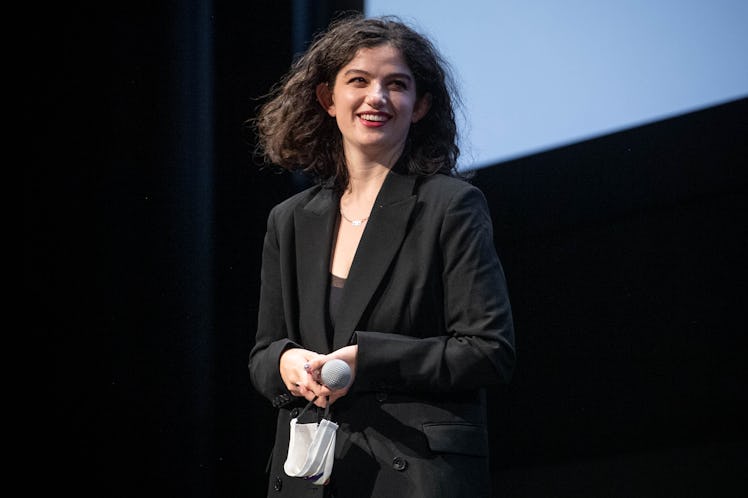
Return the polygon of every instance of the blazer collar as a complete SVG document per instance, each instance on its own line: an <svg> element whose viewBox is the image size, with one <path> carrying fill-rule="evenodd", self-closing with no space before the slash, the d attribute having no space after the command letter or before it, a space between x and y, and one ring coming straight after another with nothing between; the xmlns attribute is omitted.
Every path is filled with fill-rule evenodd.
<svg viewBox="0 0 748 498"><path fill-rule="evenodd" d="M333 351L348 344L375 292L401 245L416 199L414 192L416 177L407 175L393 168L385 180L379 193L359 244L346 282L334 333Z"/></svg>
<svg viewBox="0 0 748 498"><path fill-rule="evenodd" d="M416 177L405 174L398 168L393 168L387 176L378 195L355 255L345 286L335 330L333 344L329 346L325 332L327 325L327 302L332 244L339 207L339 196L330 188L321 188L306 205L297 208L298 221L295 226L300 329L302 339L309 349L323 353L338 349L348 344L370 301L402 243L416 199L414 193Z"/></svg>
<svg viewBox="0 0 748 498"><path fill-rule="evenodd" d="M297 208L295 228L296 248L299 328L303 343L308 349L321 353L329 352L330 345L327 340L327 320L326 297L328 293L331 251L339 203L339 197L330 188L320 188L308 203Z"/></svg>

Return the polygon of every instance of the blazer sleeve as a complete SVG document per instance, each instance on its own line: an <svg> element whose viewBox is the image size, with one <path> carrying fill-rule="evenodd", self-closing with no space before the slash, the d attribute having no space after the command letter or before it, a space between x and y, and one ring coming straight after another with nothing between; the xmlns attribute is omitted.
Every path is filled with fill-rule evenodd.
<svg viewBox="0 0 748 498"><path fill-rule="evenodd" d="M485 198L479 189L470 186L457 192L449 202L442 219L439 234L439 248L442 260L443 308L445 330L435 330L429 337L415 337L403 334L372 331L356 331L356 340L358 347L356 389L367 389L401 391L450 391L472 389L507 382L511 378L515 359L513 322L504 273L495 250L491 220Z"/></svg>
<svg viewBox="0 0 748 498"><path fill-rule="evenodd" d="M263 245L261 272L261 282L257 329L255 344L250 352L249 367L251 381L256 390L270 401L276 407L286 404L292 400L291 394L285 386L279 371L279 363L281 354L290 347L301 347L288 338L288 334L283 302L282 277L282 269L276 219L279 210L275 207L268 217L267 229Z"/></svg>

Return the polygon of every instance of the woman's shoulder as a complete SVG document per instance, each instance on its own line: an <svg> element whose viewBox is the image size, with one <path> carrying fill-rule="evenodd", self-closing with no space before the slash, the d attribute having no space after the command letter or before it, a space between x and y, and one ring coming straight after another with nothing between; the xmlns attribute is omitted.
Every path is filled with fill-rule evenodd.
<svg viewBox="0 0 748 498"><path fill-rule="evenodd" d="M300 207L306 206L313 200L321 195L333 195L330 189L321 184L316 184L296 193L277 204L271 210L270 217L281 217L292 216L295 211Z"/></svg>
<svg viewBox="0 0 748 498"><path fill-rule="evenodd" d="M442 174L433 174L435 175L424 176L420 178L418 190L420 196L427 197L432 197L448 202L456 196L470 195L470 194L482 196L482 192L474 185L464 178L457 176Z"/></svg>

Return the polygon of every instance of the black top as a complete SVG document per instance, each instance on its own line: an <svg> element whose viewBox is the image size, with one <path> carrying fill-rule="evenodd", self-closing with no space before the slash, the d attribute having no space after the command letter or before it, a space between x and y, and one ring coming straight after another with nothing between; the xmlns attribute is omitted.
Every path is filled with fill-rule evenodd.
<svg viewBox="0 0 748 498"><path fill-rule="evenodd" d="M328 299L328 318L330 326L327 331L328 333L328 343L332 345L332 338L335 327L336 317L338 316L340 304L346 279L337 276L331 273L330 276L331 276Z"/></svg>

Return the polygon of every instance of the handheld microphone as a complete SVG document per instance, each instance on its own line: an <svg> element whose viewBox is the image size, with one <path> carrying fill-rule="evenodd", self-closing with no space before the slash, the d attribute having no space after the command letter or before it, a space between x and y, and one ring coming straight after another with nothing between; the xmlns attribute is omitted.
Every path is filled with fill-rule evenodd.
<svg viewBox="0 0 748 498"><path fill-rule="evenodd" d="M332 359L324 364L322 367L320 377L321 383L333 391L347 387L351 380L352 374L350 367L346 362L340 359Z"/></svg>

